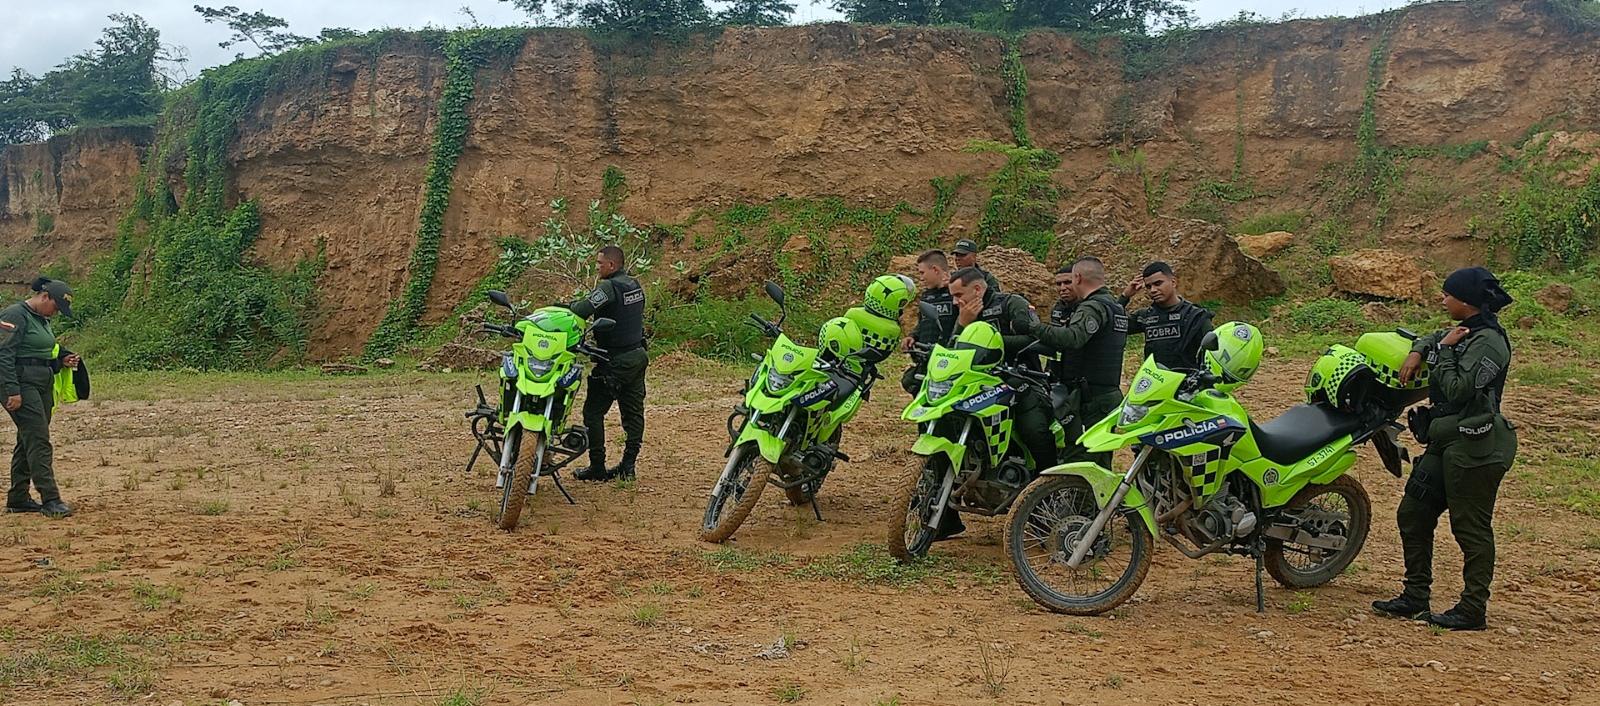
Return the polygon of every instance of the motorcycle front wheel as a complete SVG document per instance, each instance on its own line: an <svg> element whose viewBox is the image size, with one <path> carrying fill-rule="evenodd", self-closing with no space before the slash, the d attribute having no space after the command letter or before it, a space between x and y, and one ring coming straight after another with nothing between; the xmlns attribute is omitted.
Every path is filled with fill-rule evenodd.
<svg viewBox="0 0 1600 706"><path fill-rule="evenodd" d="M1370 528L1371 512L1370 500L1363 486L1353 477L1345 475L1328 484L1308 486L1297 493L1279 512L1296 520L1300 531L1309 533L1315 537L1341 537L1344 541L1342 548L1335 550L1298 544L1270 538L1266 540L1264 562L1266 570L1281 585L1291 588L1309 588L1323 585L1340 575L1361 551Z"/></svg>
<svg viewBox="0 0 1600 706"><path fill-rule="evenodd" d="M774 468L760 453L753 443L748 443L734 449L731 453L736 455L731 473L713 490L704 514L700 536L703 541L720 543L732 536L753 510Z"/></svg>
<svg viewBox="0 0 1600 706"><path fill-rule="evenodd" d="M1054 612L1078 615L1096 615L1110 611L1130 598L1146 577L1151 561L1151 536L1134 514L1110 518L1077 569L1066 566L1079 537L1090 527L1099 511L1098 502L1088 481L1076 476L1044 476L1029 486L1014 504L1004 534L1011 571L1021 588L1037 603Z"/></svg>
<svg viewBox="0 0 1600 706"><path fill-rule="evenodd" d="M508 440L508 443L517 443L522 440L529 440L533 441L531 453L524 453L522 448L516 448L513 452L515 456L513 462L514 471L511 480L504 486L498 521L499 528L508 531L514 530L517 526L528 495L528 490L534 477L539 473L545 454L546 439L544 434L536 432L522 439L524 433L519 429L512 432L519 437L518 441Z"/></svg>
<svg viewBox="0 0 1600 706"><path fill-rule="evenodd" d="M941 455L931 456L913 455L902 474L900 483L890 503L887 543L888 552L900 562L906 563L925 556L936 538L937 529L927 527L935 511L945 470L948 466L947 457Z"/></svg>

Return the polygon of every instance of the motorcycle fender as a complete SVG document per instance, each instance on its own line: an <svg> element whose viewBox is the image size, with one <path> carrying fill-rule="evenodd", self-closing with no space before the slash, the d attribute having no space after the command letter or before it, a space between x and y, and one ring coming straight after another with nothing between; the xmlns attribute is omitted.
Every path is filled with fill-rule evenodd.
<svg viewBox="0 0 1600 706"><path fill-rule="evenodd" d="M1351 468L1357 460L1357 456L1353 449L1348 448L1330 462L1325 463L1324 467L1315 473L1310 479L1311 484L1326 484L1335 480Z"/></svg>
<svg viewBox="0 0 1600 706"><path fill-rule="evenodd" d="M1053 476L1068 475L1081 477L1087 481L1095 494L1097 501L1101 506L1110 501L1122 479L1122 475L1113 472L1093 462L1076 462L1052 467L1043 471L1040 476ZM1153 536L1157 536L1157 528L1150 507L1135 484L1129 489L1122 502L1123 506L1136 510Z"/></svg>
<svg viewBox="0 0 1600 706"><path fill-rule="evenodd" d="M778 464L784 450L784 443L782 439L753 424L747 424L734 444L735 448L748 442L754 441L764 459L773 464Z"/></svg>
<svg viewBox="0 0 1600 706"><path fill-rule="evenodd" d="M506 423L507 431L518 426L528 432L537 433L541 432L546 433L550 432L549 420L541 414L523 411L510 416Z"/></svg>
<svg viewBox="0 0 1600 706"><path fill-rule="evenodd" d="M526 397L543 397L551 395L556 390L556 381L552 375L541 381L532 379L526 376L519 376L516 381L518 390Z"/></svg>
<svg viewBox="0 0 1600 706"><path fill-rule="evenodd" d="M913 453L922 456L932 456L936 454L942 454L948 457L951 468L959 469L967 449L951 440L935 435L925 434L919 436L912 448Z"/></svg>

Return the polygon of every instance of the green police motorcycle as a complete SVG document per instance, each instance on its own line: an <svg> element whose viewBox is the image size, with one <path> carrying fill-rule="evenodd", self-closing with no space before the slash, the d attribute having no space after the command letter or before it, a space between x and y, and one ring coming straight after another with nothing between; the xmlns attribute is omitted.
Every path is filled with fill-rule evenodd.
<svg viewBox="0 0 1600 706"><path fill-rule="evenodd" d="M917 394L901 417L917 424L918 436L905 472L891 502L886 545L890 554L903 563L925 556L947 522L946 513L960 512L988 516L1004 514L1033 477L1036 466L1025 444L1014 442L1011 406L1020 395L1050 390L1053 409L1052 427L1059 450L1065 450L1064 424L1072 419L1065 388L1051 390L1046 373L1000 362L1004 355L1000 332L992 325L981 321L968 325L950 346L934 345L927 356L927 369Z"/></svg>
<svg viewBox="0 0 1600 706"><path fill-rule="evenodd" d="M1102 614L1130 598L1146 576L1157 536L1191 559L1222 551L1255 558L1257 611L1265 610L1261 568L1287 588L1319 587L1339 575L1362 549L1371 523L1371 504L1361 483L1346 473L1356 462L1356 447L1370 441L1388 470L1397 476L1408 454L1398 443L1400 413L1427 394L1425 375L1401 385L1398 374L1414 337L1407 332L1363 334L1354 348L1333 346L1317 361L1306 382L1307 401L1259 425L1232 393L1255 373L1265 343L1256 327L1233 321L1206 335L1203 370L1169 371L1146 359L1120 409L1088 428L1080 441L1090 453L1135 449L1132 464L1120 475L1095 463L1068 463L1046 470L1018 499L1006 524L1004 542L1014 578L1031 598L1051 611L1079 615Z"/></svg>
<svg viewBox="0 0 1600 706"><path fill-rule="evenodd" d="M752 324L774 341L745 385L743 401L726 420L730 441L725 453L727 463L710 490L699 537L704 541L720 543L730 538L752 511L768 483L783 489L792 505L810 504L820 521L821 515L814 499L824 479L839 460L850 460L839 448L843 428L869 396L874 382L880 378L875 366L881 359L874 348L865 346L861 327L849 318L838 317L823 324L817 348L800 345L783 333L782 324L787 316L784 291L774 283L766 283L765 292L780 306L780 318L773 322L751 313Z"/></svg>
<svg viewBox="0 0 1600 706"><path fill-rule="evenodd" d="M482 330L514 340L510 350L501 355L499 405L488 405L481 386L477 386L478 408L466 414L478 443L467 466L469 474L481 452L500 458L495 487L502 492L496 523L507 532L517 527L527 497L536 493L539 477L548 475L569 503L575 502L560 481L559 471L587 451L587 429L566 423L584 372L580 356L606 361L605 351L586 341L586 333L608 329L615 322L601 317L589 325L565 307L551 306L537 309L507 325L485 322ZM503 291L489 291L488 298L516 316L520 313Z"/></svg>

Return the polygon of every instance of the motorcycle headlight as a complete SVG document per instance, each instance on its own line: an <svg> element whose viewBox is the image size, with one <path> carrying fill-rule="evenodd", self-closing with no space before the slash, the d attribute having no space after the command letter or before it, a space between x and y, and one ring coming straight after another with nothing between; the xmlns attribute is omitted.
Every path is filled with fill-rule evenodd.
<svg viewBox="0 0 1600 706"><path fill-rule="evenodd" d="M549 373L554 367L554 361L550 360L543 360L535 358L529 358L526 364L527 369L530 375L536 378L542 377Z"/></svg>
<svg viewBox="0 0 1600 706"><path fill-rule="evenodd" d="M1126 404L1122 408L1119 420L1119 426L1126 426L1135 424L1144 419L1150 413L1150 407L1144 405Z"/></svg>
<svg viewBox="0 0 1600 706"><path fill-rule="evenodd" d="M793 376L784 374L774 369L770 369L767 376L766 385L768 392L776 393L781 391L790 385L793 380Z"/></svg>
<svg viewBox="0 0 1600 706"><path fill-rule="evenodd" d="M953 386L953 381L946 380L946 381L929 382L927 390L927 399L931 402L936 402L950 393Z"/></svg>

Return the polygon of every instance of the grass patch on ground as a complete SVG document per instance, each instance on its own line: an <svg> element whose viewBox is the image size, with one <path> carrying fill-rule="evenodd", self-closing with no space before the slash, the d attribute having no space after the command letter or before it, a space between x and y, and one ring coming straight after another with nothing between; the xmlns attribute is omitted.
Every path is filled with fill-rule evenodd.
<svg viewBox="0 0 1600 706"><path fill-rule="evenodd" d="M900 564L880 545L864 542L850 546L838 553L816 557L790 570L789 574L795 578L817 580L830 580L904 587L925 583L941 583L948 585L964 582L992 585L1001 581L1001 569L993 564L962 561L944 555L933 555L908 564Z"/></svg>
<svg viewBox="0 0 1600 706"><path fill-rule="evenodd" d="M70 682L81 683L98 668L113 668L105 685L125 696L148 691L153 682L150 668L144 657L129 652L126 647L144 643L135 637L127 635L91 635L76 633L51 634L31 645L13 645L14 649L0 657L0 690L21 686L52 686Z"/></svg>

